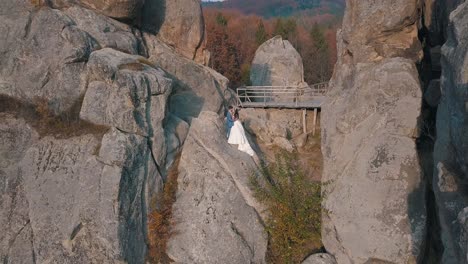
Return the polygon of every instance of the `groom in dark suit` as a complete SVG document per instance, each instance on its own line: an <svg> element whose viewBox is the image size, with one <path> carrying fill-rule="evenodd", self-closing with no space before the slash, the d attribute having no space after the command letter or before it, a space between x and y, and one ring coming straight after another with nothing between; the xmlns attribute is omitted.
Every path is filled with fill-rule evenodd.
<svg viewBox="0 0 468 264"><path fill-rule="evenodd" d="M227 137L228 139L230 134L231 128L232 128L234 124L233 111L234 110L233 106L229 106L226 115L226 127Z"/></svg>

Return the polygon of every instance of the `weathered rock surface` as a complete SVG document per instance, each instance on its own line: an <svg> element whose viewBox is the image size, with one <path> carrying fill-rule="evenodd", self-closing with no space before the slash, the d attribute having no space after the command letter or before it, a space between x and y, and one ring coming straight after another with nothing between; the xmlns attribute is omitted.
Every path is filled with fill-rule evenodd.
<svg viewBox="0 0 468 264"><path fill-rule="evenodd" d="M142 47L136 33L134 35L134 29L128 25L118 21L109 18L101 14L98 14L88 9L77 6L73 6L63 11L75 22L78 28L84 31L91 36L94 40L98 42L101 48L112 48L130 54L140 54Z"/></svg>
<svg viewBox="0 0 468 264"><path fill-rule="evenodd" d="M158 34L158 38L176 50L180 54L189 59L193 60L197 58L203 61L204 51L205 27L200 0L151 0L145 2L144 22L144 26L148 31Z"/></svg>
<svg viewBox="0 0 468 264"><path fill-rule="evenodd" d="M187 122L193 117L197 117L201 111L211 111L219 113L224 112L225 100L229 100L232 96L232 92L228 88L228 79L210 68L201 65L179 55L172 49L151 35L145 33L144 38L148 48L149 60L166 71L171 74L174 80L174 91L170 98L169 107L170 112Z"/></svg>
<svg viewBox="0 0 468 264"><path fill-rule="evenodd" d="M419 135L418 119L422 106L422 95L419 77L415 64L422 56L421 44L418 39L418 22L421 18L419 1L366 1L348 0L342 31L338 35L338 61L330 84L332 88L322 109L322 152L324 156L324 169L322 182L326 183L324 207L328 211L323 216L322 236L326 250L336 257L337 263L418 263L423 258L426 235L426 189L415 140Z"/></svg>
<svg viewBox="0 0 468 264"><path fill-rule="evenodd" d="M330 255L325 253L319 253L321 254L316 254L312 255L302 262L302 264L337 264L337 263L333 256Z"/></svg>
<svg viewBox="0 0 468 264"><path fill-rule="evenodd" d="M328 183L324 191L326 195L324 206L328 213L324 214L322 237L327 251L334 255L338 263L416 263L423 253L426 225L425 194L424 184L419 167L415 139L417 135L417 121L421 105L421 94L417 70L412 61L400 58L386 59L379 63L361 63L356 65L340 64L331 82L333 89L323 109L322 134L322 152L324 156L324 167L323 182Z"/></svg>
<svg viewBox="0 0 468 264"><path fill-rule="evenodd" d="M276 137L289 138L295 138L303 133L302 115L302 111L283 109L279 110L273 109L259 109L245 108L240 111L240 117L244 123L244 128L261 140L266 143L272 143Z"/></svg>
<svg viewBox="0 0 468 264"><path fill-rule="evenodd" d="M150 137L153 141L153 152L159 165L165 163L166 147L163 126L163 121L166 115L166 102L172 90L172 80L166 77L165 73L161 70L145 64L145 58L138 56L130 55L111 49L106 48L92 53L87 65L88 79L89 85L83 101L80 118L96 124L116 127L123 131Z"/></svg>
<svg viewBox="0 0 468 264"><path fill-rule="evenodd" d="M257 50L253 61L250 78L253 86L292 86L303 85L304 81L303 63L300 55L294 48L288 40L283 40L279 35L262 44Z"/></svg>
<svg viewBox="0 0 468 264"><path fill-rule="evenodd" d="M468 5L466 1L450 14L450 25L448 31L448 39L442 49L442 67L441 90L442 95L437 114L437 138L434 151L434 167L433 186L436 197L438 212L441 228L442 241L444 248L442 263L468 263L468 258L466 253L468 246L466 235L467 225L466 221L457 221L458 216L465 214L464 210L468 205L463 185L468 179L468 84ZM464 217L460 216L460 220Z"/></svg>
<svg viewBox="0 0 468 264"><path fill-rule="evenodd" d="M109 17L126 21L130 21L136 18L141 16L141 9L145 1L146 0L49 0L47 1L41 0L30 1L34 3L45 5L47 4L54 8L65 9L69 7L77 4Z"/></svg>
<svg viewBox="0 0 468 264"><path fill-rule="evenodd" d="M254 200L248 186L249 177L254 171L256 167L251 157L228 145L224 136L224 127L219 116L213 112L202 112L199 117L192 120L192 124L183 149L179 169L177 199L173 207L175 220L175 233L168 243L168 255L177 263L265 263L265 257L267 245L267 237L258 214L262 209Z"/></svg>
<svg viewBox="0 0 468 264"><path fill-rule="evenodd" d="M422 59L422 54L421 45L418 39L418 22L420 19L420 1L416 0L398 0L390 2L382 1L369 1L351 0L347 2L347 7L344 18L341 38L347 45L342 49L341 54L346 60L350 60L355 63L359 62L378 61L390 57L402 57L414 60Z"/></svg>
<svg viewBox="0 0 468 264"><path fill-rule="evenodd" d="M24 182L19 175L20 171L17 165L23 158L28 148L38 140L38 134L22 120L16 119L12 116L0 113L0 234L0 260L4 263L34 263L34 251L32 241L32 236L31 223L29 219L29 203L25 196Z"/></svg>
<svg viewBox="0 0 468 264"><path fill-rule="evenodd" d="M255 165L251 157L229 146L223 136L223 126L219 115L232 95L227 86L228 80L211 69L194 62L203 59L204 26L199 0L169 1L148 0L145 4L157 6L164 3L163 15L158 17L162 23L156 35L138 30L130 25L139 21L141 15L143 29L151 26L141 8L143 1L137 0L70 1L66 0L35 1L23 0L4 0L0 5L0 95L7 95L33 105L38 98L45 99L55 114L67 112L72 107L81 107L80 116L85 121L110 127L105 135L85 134L59 139L50 136L42 138L24 121L0 113L0 210L0 263L144 263L147 246L146 216L148 208L162 189L166 171L185 143L181 166L184 181L176 206L176 215L181 217L176 227L186 231L171 240L170 256L183 262L215 263L220 259L227 263L264 263L267 245L267 237L259 216L263 209L254 199L248 187L249 177ZM190 208L195 197L199 206ZM189 128L193 118L194 128ZM191 226L192 219L198 226Z"/></svg>
<svg viewBox="0 0 468 264"><path fill-rule="evenodd" d="M0 14L0 33L3 37L0 41L0 89L0 93L33 102L36 97L46 98L54 109L62 111L70 107L84 91L84 87L80 86L80 75L84 71L86 59L92 51L100 46L85 32L76 27L71 19L60 11L47 8L31 11L6 12ZM5 10L4 6L9 2L1 1L0 9Z"/></svg>

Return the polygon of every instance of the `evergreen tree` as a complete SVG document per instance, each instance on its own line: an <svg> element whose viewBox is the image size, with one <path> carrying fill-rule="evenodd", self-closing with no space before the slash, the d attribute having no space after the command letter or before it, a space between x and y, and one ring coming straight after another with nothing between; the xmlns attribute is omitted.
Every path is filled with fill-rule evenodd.
<svg viewBox="0 0 468 264"><path fill-rule="evenodd" d="M315 23L312 28L311 32L310 32L312 40L316 49L322 51L327 51L328 53L328 45L324 35L323 31L319 26L317 23Z"/></svg>
<svg viewBox="0 0 468 264"><path fill-rule="evenodd" d="M261 45L262 44L268 39L268 35L265 29L265 27L263 23L263 21L260 21L257 27L257 30L255 34L256 41L257 45Z"/></svg>
<svg viewBox="0 0 468 264"><path fill-rule="evenodd" d="M228 23L228 21L226 17L221 13L218 13L216 17L216 23L221 26L226 27Z"/></svg>
<svg viewBox="0 0 468 264"><path fill-rule="evenodd" d="M330 65L330 58L329 47L323 31L318 24L314 24L310 32L313 44L313 48L310 55L311 59L313 62L314 68L310 72L315 83L316 82L323 82L328 81L332 73L332 68Z"/></svg>

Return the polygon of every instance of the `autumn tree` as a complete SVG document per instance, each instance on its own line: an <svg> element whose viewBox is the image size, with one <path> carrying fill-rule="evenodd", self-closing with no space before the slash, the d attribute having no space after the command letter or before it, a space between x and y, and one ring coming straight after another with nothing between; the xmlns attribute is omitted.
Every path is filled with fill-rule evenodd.
<svg viewBox="0 0 468 264"><path fill-rule="evenodd" d="M237 50L235 46L230 40L227 31L228 19L219 12L216 17L216 24L211 26L210 33L207 37L207 47L211 52L211 67L229 79L234 85L239 85L241 77L240 70L240 66L237 53Z"/></svg>

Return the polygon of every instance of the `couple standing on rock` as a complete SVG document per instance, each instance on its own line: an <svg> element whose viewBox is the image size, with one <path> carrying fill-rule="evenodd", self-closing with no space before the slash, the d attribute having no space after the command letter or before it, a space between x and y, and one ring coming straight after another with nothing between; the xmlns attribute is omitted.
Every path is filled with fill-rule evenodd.
<svg viewBox="0 0 468 264"><path fill-rule="evenodd" d="M250 145L245 133L245 131L239 118L239 109L234 109L234 106L229 106L228 110L226 114L226 126L228 142L229 144L238 145L239 150L248 154L252 156L256 155Z"/></svg>

